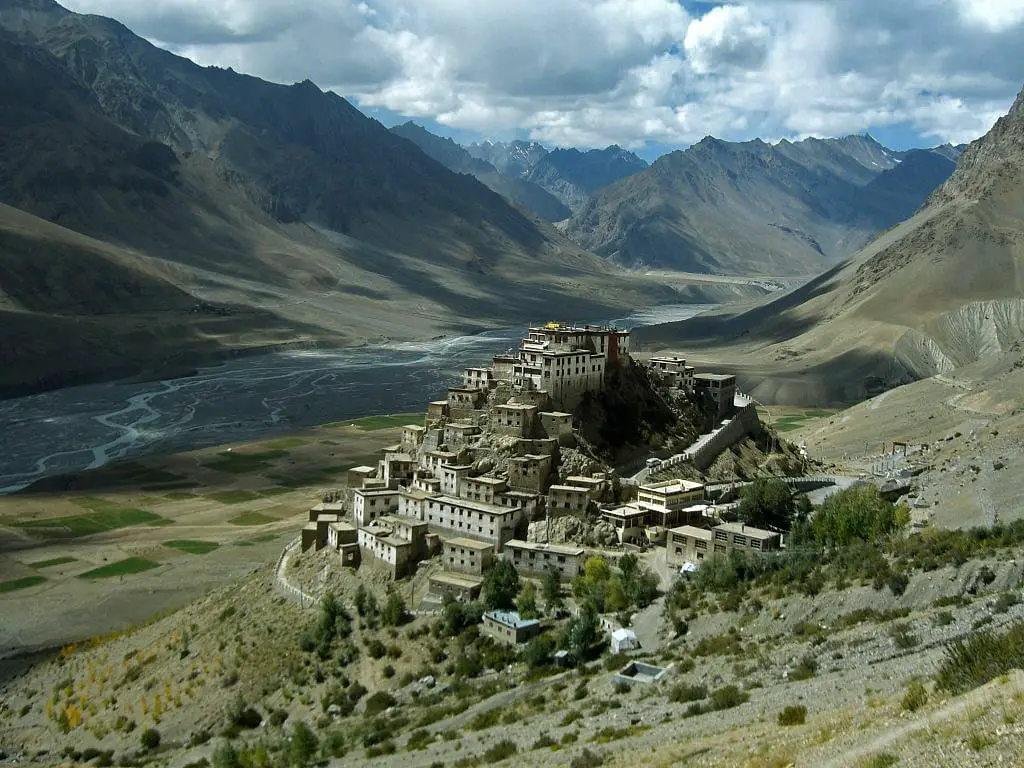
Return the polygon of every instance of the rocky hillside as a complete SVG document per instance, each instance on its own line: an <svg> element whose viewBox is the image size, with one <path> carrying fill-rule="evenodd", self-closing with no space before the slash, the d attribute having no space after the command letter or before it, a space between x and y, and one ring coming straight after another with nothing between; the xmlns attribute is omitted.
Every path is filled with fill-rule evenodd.
<svg viewBox="0 0 1024 768"><path fill-rule="evenodd" d="M552 194L525 178L501 173L487 161L472 156L467 150L448 138L443 138L410 121L391 128L392 133L410 141L431 157L452 171L471 175L494 191L526 210L547 221L561 221L571 216L571 210Z"/></svg>
<svg viewBox="0 0 1024 768"><path fill-rule="evenodd" d="M489 141L471 143L466 149L472 157L483 160L494 166L502 174L513 177L525 177L540 160L548 154L548 150L538 142L532 141L515 140L511 142Z"/></svg>
<svg viewBox="0 0 1024 768"><path fill-rule="evenodd" d="M949 372L982 359L1007 354L1024 333L1024 99L1024 91L988 134L966 148L954 173L913 217L883 235L848 261L789 294L745 312L707 315L692 322L639 331L640 340L652 347L687 348L689 356L718 360L740 371L754 395L763 400L798 403L845 402L858 400L898 383Z"/></svg>
<svg viewBox="0 0 1024 768"><path fill-rule="evenodd" d="M912 157L906 170L901 167L905 158L863 135L844 138L768 144L759 140L736 144L708 137L685 151L676 151L658 159L651 167L599 191L570 221L567 232L583 246L624 265L716 273L776 275L813 274L852 252L917 208L954 168L947 148L926 158Z"/></svg>
<svg viewBox="0 0 1024 768"><path fill-rule="evenodd" d="M541 159L531 170L527 178L535 184L549 191L573 211L578 210L599 189L641 171L647 167L647 163L637 156L615 145L602 149L595 149L584 152L572 148L554 150Z"/></svg>

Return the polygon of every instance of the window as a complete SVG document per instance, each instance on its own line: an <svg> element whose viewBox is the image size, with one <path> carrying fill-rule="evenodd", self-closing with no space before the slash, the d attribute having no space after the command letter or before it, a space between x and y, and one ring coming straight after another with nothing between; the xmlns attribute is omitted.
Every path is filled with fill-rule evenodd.
<svg viewBox="0 0 1024 768"><path fill-rule="evenodd" d="M676 545L675 550L675 554L678 555L682 555L682 548Z"/></svg>
<svg viewBox="0 0 1024 768"><path fill-rule="evenodd" d="M736 546L746 546L747 540L745 536L737 535L733 535L733 544Z"/></svg>
<svg viewBox="0 0 1024 768"><path fill-rule="evenodd" d="M715 541L724 541L722 542L728 541L728 534L724 531L715 531L714 535Z"/></svg>
<svg viewBox="0 0 1024 768"><path fill-rule="evenodd" d="M761 541L756 539L750 539L750 546L752 549L756 549L760 550L762 547Z"/></svg>
<svg viewBox="0 0 1024 768"><path fill-rule="evenodd" d="M714 547L714 551L717 553L723 553L726 551L726 547L723 545L716 544Z"/></svg>

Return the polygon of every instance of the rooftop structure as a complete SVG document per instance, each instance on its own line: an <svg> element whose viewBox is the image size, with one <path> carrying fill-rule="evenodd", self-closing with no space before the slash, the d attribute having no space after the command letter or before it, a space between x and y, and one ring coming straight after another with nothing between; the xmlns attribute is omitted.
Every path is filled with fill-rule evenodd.
<svg viewBox="0 0 1024 768"><path fill-rule="evenodd" d="M487 634L500 641L515 644L524 642L540 632L540 622L535 619L524 619L515 611L491 611L483 615L482 629Z"/></svg>

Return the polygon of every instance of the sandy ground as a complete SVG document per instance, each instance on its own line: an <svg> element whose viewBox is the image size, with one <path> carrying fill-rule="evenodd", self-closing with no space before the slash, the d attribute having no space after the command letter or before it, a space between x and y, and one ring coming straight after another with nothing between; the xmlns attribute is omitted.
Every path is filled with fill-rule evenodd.
<svg viewBox="0 0 1024 768"><path fill-rule="evenodd" d="M344 484L344 467L370 460L380 448L395 443L401 435L398 428L369 431L341 426L317 429L261 443L231 446L232 453L283 451L283 456L267 461L271 468L245 472L223 472L203 466L223 458L224 446L165 457L147 458L137 463L179 476L181 485L198 484L186 491L148 491L138 487L95 488L67 493L26 494L0 498L0 583L32 576L45 576L45 583L0 595L0 655L9 656L106 633L173 609L276 558L285 542L294 537L310 506L318 502L321 492ZM159 526L135 525L91 536L66 540L31 537L12 523L87 514L84 498L154 513L170 523ZM160 563L158 567L141 573L100 579L80 579L79 574L129 557L141 557ZM190 554L165 546L165 541L196 540L220 545L209 554ZM234 491L258 492L272 488L272 495L230 504L213 497ZM300 478L308 476L310 481L292 489L276 485L271 476ZM31 565L69 556L74 561L36 569ZM243 516L253 513L263 516L249 525Z"/></svg>

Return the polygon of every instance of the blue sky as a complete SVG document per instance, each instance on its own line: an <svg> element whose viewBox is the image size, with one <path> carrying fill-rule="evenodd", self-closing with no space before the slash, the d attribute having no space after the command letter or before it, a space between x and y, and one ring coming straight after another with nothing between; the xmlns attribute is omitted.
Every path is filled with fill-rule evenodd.
<svg viewBox="0 0 1024 768"><path fill-rule="evenodd" d="M549 146L603 147L616 142L650 159L710 135L730 140L826 137L868 132L893 149L970 141L984 133L1008 108L1024 82L1024 0L750 0L730 3L669 0L307 0L300 6L288 0L64 0L72 10L113 16L155 43L203 64L226 66L284 84L309 79L344 96L387 125L410 119L464 144L483 137L535 139Z"/></svg>

